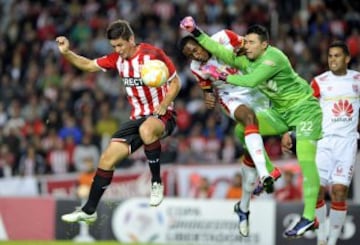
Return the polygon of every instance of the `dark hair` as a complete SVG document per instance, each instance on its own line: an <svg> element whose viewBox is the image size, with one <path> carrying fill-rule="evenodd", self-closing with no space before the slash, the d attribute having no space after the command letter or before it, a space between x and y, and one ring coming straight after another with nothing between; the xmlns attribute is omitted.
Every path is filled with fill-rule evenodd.
<svg viewBox="0 0 360 245"><path fill-rule="evenodd" d="M266 41L269 43L269 33L266 27L265 27L261 25L253 25L249 27L246 33L247 34L257 34L259 37L261 42Z"/></svg>
<svg viewBox="0 0 360 245"><path fill-rule="evenodd" d="M193 36L189 35L184 37L179 41L178 45L178 49L182 52L184 48L187 44L187 43L191 42L191 41L196 43L199 44L199 43Z"/></svg>
<svg viewBox="0 0 360 245"><path fill-rule="evenodd" d="M112 40L121 38L127 41L129 41L130 37L135 35L128 21L124 20L118 20L113 22L108 26L108 27L106 31L107 35L107 39Z"/></svg>
<svg viewBox="0 0 360 245"><path fill-rule="evenodd" d="M336 47L342 49L343 53L347 56L350 56L350 53L348 48L345 42L340 40L335 40L337 41L333 41L330 45L328 49L328 52L331 48L335 48Z"/></svg>

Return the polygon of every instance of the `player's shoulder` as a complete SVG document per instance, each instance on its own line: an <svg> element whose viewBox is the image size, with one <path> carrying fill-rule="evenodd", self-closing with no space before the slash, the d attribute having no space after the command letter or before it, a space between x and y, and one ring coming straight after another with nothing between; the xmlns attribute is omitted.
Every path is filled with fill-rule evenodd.
<svg viewBox="0 0 360 245"><path fill-rule="evenodd" d="M190 64L190 70L194 71L195 70L200 70L201 66L201 62L194 60L192 60Z"/></svg>
<svg viewBox="0 0 360 245"><path fill-rule="evenodd" d="M266 50L264 56L266 56L268 58L274 59L278 60L287 59L287 57L285 53L280 49L271 45L269 45Z"/></svg>
<svg viewBox="0 0 360 245"><path fill-rule="evenodd" d="M226 29L222 29L224 30L221 30L212 35L211 34L211 39L212 39L225 46L226 47L231 49L235 47L236 46L241 46L243 42L243 37L235 33L234 31Z"/></svg>
<svg viewBox="0 0 360 245"><path fill-rule="evenodd" d="M347 71L347 75L356 81L360 82L360 72L356 71L357 70L348 69Z"/></svg>
<svg viewBox="0 0 360 245"><path fill-rule="evenodd" d="M162 53L163 51L162 49L152 44L148 43L140 43L138 46L138 52L143 53L149 54L158 53Z"/></svg>
<svg viewBox="0 0 360 245"><path fill-rule="evenodd" d="M326 71L314 77L314 79L316 82L321 83L329 81L329 80L331 77L331 71Z"/></svg>

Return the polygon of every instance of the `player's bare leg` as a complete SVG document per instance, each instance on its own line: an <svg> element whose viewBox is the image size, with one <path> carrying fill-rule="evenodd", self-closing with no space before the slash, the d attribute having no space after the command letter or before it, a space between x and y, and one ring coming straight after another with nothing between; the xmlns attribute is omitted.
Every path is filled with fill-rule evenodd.
<svg viewBox="0 0 360 245"><path fill-rule="evenodd" d="M71 223L83 221L89 224L96 221L97 217L96 209L101 198L103 194L107 188L110 184L112 180L114 169L115 164L125 158L129 155L129 145L125 142L118 142L112 141L107 148L102 154L100 158L98 168L94 177L91 187L88 199L84 206L81 208L77 208L75 211L61 216L61 219L66 222Z"/></svg>

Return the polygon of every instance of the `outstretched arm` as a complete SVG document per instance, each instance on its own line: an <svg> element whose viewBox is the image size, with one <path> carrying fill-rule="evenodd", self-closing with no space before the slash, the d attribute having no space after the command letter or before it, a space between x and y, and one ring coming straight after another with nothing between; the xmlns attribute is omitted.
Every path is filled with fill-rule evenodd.
<svg viewBox="0 0 360 245"><path fill-rule="evenodd" d="M200 45L202 46L212 54L218 58L222 60L227 64L241 70L243 69L245 65L243 62L245 57L237 56L234 53L234 52L226 48L218 42L212 39L205 33L200 30L196 25L195 20L190 16L186 16L180 23L180 28L188 32L192 33L197 40L198 40Z"/></svg>
<svg viewBox="0 0 360 245"><path fill-rule="evenodd" d="M280 68L279 66L275 64L275 62L268 60L264 60L263 63L258 66L250 73L242 75L228 75L226 79L227 82L234 85L240 86L251 87L255 87L260 84L272 78L278 72Z"/></svg>
<svg viewBox="0 0 360 245"><path fill-rule="evenodd" d="M99 66L97 65L95 60L92 60L85 57L81 56L70 50L70 46L69 41L66 37L62 36L60 36L56 38L56 40L60 53L72 64L78 68L84 71L92 72L99 71L101 70Z"/></svg>

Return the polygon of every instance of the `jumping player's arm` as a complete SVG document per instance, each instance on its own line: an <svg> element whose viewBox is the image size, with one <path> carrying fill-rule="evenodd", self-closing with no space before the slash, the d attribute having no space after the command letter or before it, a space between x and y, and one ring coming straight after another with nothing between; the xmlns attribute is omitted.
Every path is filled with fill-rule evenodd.
<svg viewBox="0 0 360 245"><path fill-rule="evenodd" d="M227 64L231 66L239 69L243 71L246 66L246 63L245 56L241 55L242 56L238 56L231 50L230 50L223 45L216 41L212 39L206 34L202 32L200 35L195 37L199 42L200 46L201 45L212 54L217 57L223 61Z"/></svg>
<svg viewBox="0 0 360 245"><path fill-rule="evenodd" d="M155 107L155 113L159 115L163 115L165 114L167 109L170 105L175 99L179 92L181 88L181 84L180 79L176 73L173 78L170 80L169 89L167 92L165 97L161 103L156 109Z"/></svg>
<svg viewBox="0 0 360 245"><path fill-rule="evenodd" d="M166 55L164 51L159 49L156 49L157 55L157 57L165 63L168 68L170 75L168 81L168 85L169 83L168 89L164 98L159 105L155 108L154 112L159 115L164 115L166 112L168 108L173 102L180 91L181 87L181 81L178 75L177 74L175 66L170 58Z"/></svg>
<svg viewBox="0 0 360 245"><path fill-rule="evenodd" d="M256 68L252 70L252 72L247 74L241 75L228 75L226 79L226 83L227 82L234 85L246 87L255 87L260 84L264 82L269 80L282 69L282 62L277 60L276 58L269 57L265 59L256 67Z"/></svg>
<svg viewBox="0 0 360 245"><path fill-rule="evenodd" d="M101 69L97 64L95 60L92 60L85 57L81 56L70 50L70 46L69 41L66 37L62 36L60 36L56 38L56 40L60 52L65 58L65 59L78 68L84 71L93 72L100 71Z"/></svg>

